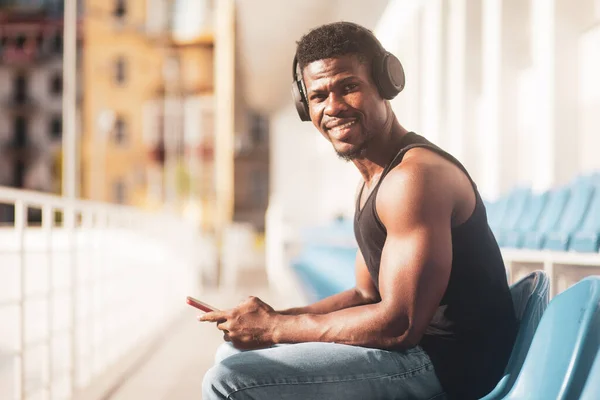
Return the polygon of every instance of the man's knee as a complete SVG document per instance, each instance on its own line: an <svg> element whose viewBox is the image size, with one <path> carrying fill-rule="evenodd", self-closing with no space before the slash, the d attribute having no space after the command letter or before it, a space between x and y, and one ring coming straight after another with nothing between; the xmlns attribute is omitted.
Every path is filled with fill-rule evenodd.
<svg viewBox="0 0 600 400"><path fill-rule="evenodd" d="M217 363L207 371L203 378L202 391L203 399L208 400L227 399L228 394L231 393L231 389L232 371L221 363Z"/></svg>
<svg viewBox="0 0 600 400"><path fill-rule="evenodd" d="M232 344L228 342L223 342L218 348L215 354L215 364L219 364L220 363L226 358L232 355L237 354L241 352L241 350L236 349Z"/></svg>

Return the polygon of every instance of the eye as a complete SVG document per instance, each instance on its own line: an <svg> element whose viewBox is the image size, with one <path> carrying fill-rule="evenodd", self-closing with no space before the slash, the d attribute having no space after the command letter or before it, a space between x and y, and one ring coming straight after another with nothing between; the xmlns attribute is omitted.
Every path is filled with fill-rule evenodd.
<svg viewBox="0 0 600 400"><path fill-rule="evenodd" d="M344 92L346 93L350 93L354 91L358 88L358 85L354 83L349 83L344 86Z"/></svg>
<svg viewBox="0 0 600 400"><path fill-rule="evenodd" d="M309 100L313 102L320 102L326 99L327 96L323 93L314 93L310 96Z"/></svg>

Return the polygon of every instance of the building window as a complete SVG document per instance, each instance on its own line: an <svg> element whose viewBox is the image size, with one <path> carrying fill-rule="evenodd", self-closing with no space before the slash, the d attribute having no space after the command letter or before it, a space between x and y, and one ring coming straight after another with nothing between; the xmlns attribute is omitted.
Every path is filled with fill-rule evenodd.
<svg viewBox="0 0 600 400"><path fill-rule="evenodd" d="M20 34L18 35L17 35L15 43L17 49L21 50L24 49L26 41L26 37L24 34Z"/></svg>
<svg viewBox="0 0 600 400"><path fill-rule="evenodd" d="M61 33L56 33L56 34L53 39L52 44L52 49L54 53L58 54L62 54L63 50L63 38Z"/></svg>
<svg viewBox="0 0 600 400"><path fill-rule="evenodd" d="M120 56L115 62L115 82L119 85L121 85L125 83L127 77L126 74L126 61L124 57Z"/></svg>
<svg viewBox="0 0 600 400"><path fill-rule="evenodd" d="M23 74L19 74L14 77L13 83L13 90L14 102L20 104L25 103L27 96L27 77Z"/></svg>
<svg viewBox="0 0 600 400"><path fill-rule="evenodd" d="M44 45L44 38L42 34L41 33L37 35L36 36L36 44L38 48L38 49L42 49Z"/></svg>
<svg viewBox="0 0 600 400"><path fill-rule="evenodd" d="M124 204L126 201L126 187L125 182L121 179L117 179L113 184L113 201L118 204Z"/></svg>
<svg viewBox="0 0 600 400"><path fill-rule="evenodd" d="M50 130L50 135L51 139L56 140L61 139L62 135L62 117L60 116L54 116L50 121L49 132Z"/></svg>
<svg viewBox="0 0 600 400"><path fill-rule="evenodd" d="M26 167L23 161L18 161L14 164L13 175L13 186L18 188L22 188L24 186Z"/></svg>
<svg viewBox="0 0 600 400"><path fill-rule="evenodd" d="M27 144L27 120L21 116L17 116L14 121L14 142L17 147L25 147Z"/></svg>
<svg viewBox="0 0 600 400"><path fill-rule="evenodd" d="M58 73L55 73L50 79L50 94L54 96L60 96L62 93L63 85L62 74Z"/></svg>
<svg viewBox="0 0 600 400"><path fill-rule="evenodd" d="M123 117L117 117L114 127L114 139L116 144L121 145L125 144L127 141L127 124Z"/></svg>
<svg viewBox="0 0 600 400"><path fill-rule="evenodd" d="M122 19L126 16L127 10L126 4L126 0L115 0L113 15L117 18Z"/></svg>

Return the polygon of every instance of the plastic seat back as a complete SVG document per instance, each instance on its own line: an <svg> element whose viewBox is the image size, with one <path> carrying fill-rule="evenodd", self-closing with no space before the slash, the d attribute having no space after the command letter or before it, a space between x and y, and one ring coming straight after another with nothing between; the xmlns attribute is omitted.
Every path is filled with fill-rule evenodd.
<svg viewBox="0 0 600 400"><path fill-rule="evenodd" d="M582 393L579 400L596 400L600 399L600 350L596 355L594 363L589 373Z"/></svg>
<svg viewBox="0 0 600 400"><path fill-rule="evenodd" d="M588 277L566 290L551 301L541 320L522 368L512 389L505 399L575 399L574 393L580 393L596 353L600 339L598 332L600 321L599 305L600 301L600 277Z"/></svg>
<svg viewBox="0 0 600 400"><path fill-rule="evenodd" d="M514 284L510 288L512 298L516 316L520 322L519 329L512 352L503 376L492 392L482 399L485 400L500 399L510 391L521 369L535 333L543 314L546 309L548 304L549 288L549 279L545 272L541 271L535 271Z"/></svg>
<svg viewBox="0 0 600 400"><path fill-rule="evenodd" d="M567 186L562 188L558 189L551 193L546 207L540 220L539 226L535 231L542 232L548 232L553 230L557 227L566 206L571 196L571 189Z"/></svg>
<svg viewBox="0 0 600 400"><path fill-rule="evenodd" d="M496 232L501 229L502 222L503 222L508 209L510 194L502 197L497 200L493 203L489 204L488 215L488 223L492 231Z"/></svg>
<svg viewBox="0 0 600 400"><path fill-rule="evenodd" d="M545 243L544 248L553 250L564 251L568 248L573 234L579 229L586 215L595 192L595 188L590 179L579 178L576 182L573 188L571 197L565 209L556 229L548 234Z"/></svg>
<svg viewBox="0 0 600 400"><path fill-rule="evenodd" d="M547 205L546 206L541 217L539 224L535 232L528 232L525 236L523 244L523 248L538 249L542 248L546 235L557 228L558 226L566 206L569 201L571 194L571 188L567 186L555 190L550 193Z"/></svg>
<svg viewBox="0 0 600 400"><path fill-rule="evenodd" d="M517 225L513 230L506 232L503 239L502 246L507 247L517 248L521 246L523 237L525 233L535 231L541 219L541 217L547 204L549 196L549 192L545 192L540 194L530 196L525 206L522 217L519 221Z"/></svg>
<svg viewBox="0 0 600 400"><path fill-rule="evenodd" d="M581 227L580 231L585 232L600 232L600 191L597 187L592 199L584 220Z"/></svg>
<svg viewBox="0 0 600 400"><path fill-rule="evenodd" d="M561 219L556 231L564 233L571 233L580 227L587 212L595 191L595 187L588 179L578 182L572 192L572 195Z"/></svg>
<svg viewBox="0 0 600 400"><path fill-rule="evenodd" d="M600 182L595 180L596 189L588 209L581 227L573 236L569 249L574 251L597 252L600 238Z"/></svg>
<svg viewBox="0 0 600 400"><path fill-rule="evenodd" d="M524 187L516 190L513 196L510 198L507 212L506 213L506 217L500 228L505 231L510 230L515 230L522 218L527 205L531 196L531 189Z"/></svg>

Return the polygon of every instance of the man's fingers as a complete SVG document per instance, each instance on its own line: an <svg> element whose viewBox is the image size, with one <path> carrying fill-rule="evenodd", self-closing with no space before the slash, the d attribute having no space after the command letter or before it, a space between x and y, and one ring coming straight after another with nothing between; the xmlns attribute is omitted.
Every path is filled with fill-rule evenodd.
<svg viewBox="0 0 600 400"><path fill-rule="evenodd" d="M200 315L198 318L199 321L204 322L217 322L222 321L227 319L225 315L225 312L221 311L212 311L214 312L210 312Z"/></svg>

